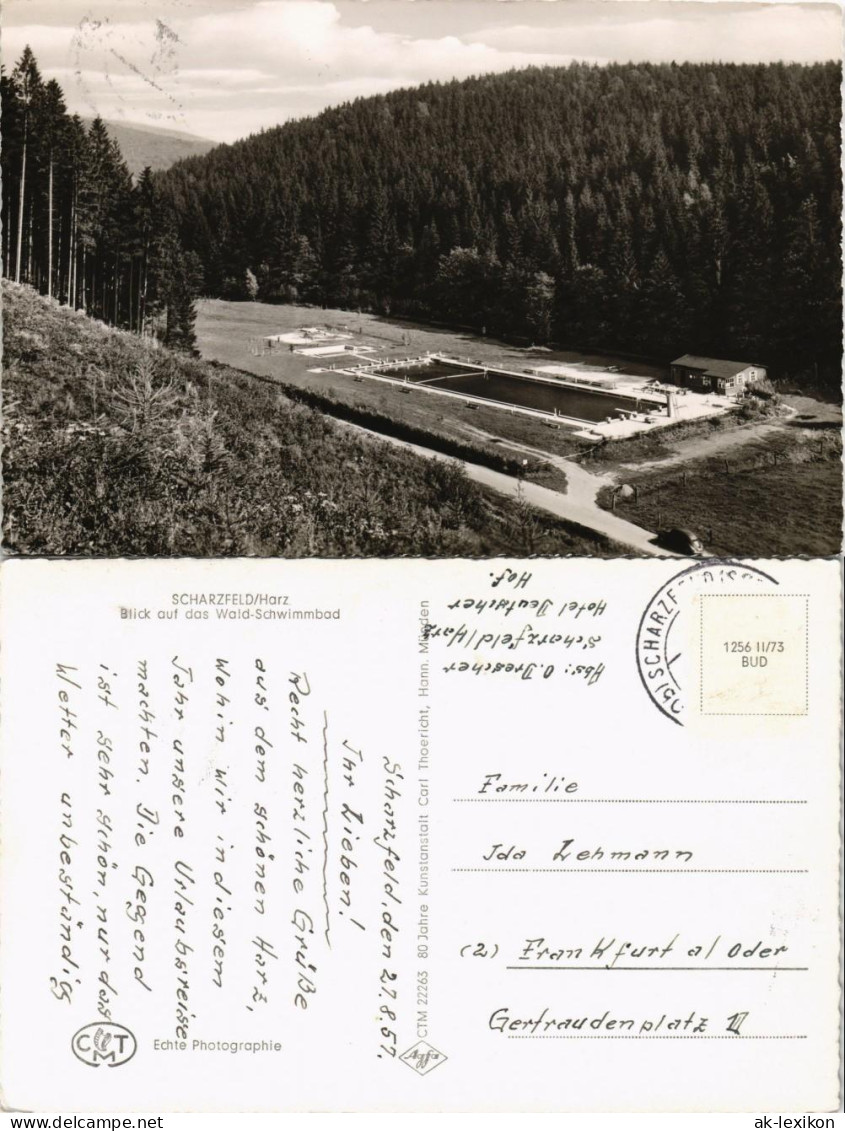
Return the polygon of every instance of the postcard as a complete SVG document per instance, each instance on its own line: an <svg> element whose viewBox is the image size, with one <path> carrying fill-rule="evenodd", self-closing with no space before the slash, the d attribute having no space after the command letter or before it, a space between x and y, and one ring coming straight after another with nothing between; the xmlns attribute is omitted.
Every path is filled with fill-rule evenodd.
<svg viewBox="0 0 845 1131"><path fill-rule="evenodd" d="M3 544L10 555L323 558L697 555L744 558L838 555L842 548L841 5L623 0L8 0L3 6L2 144L5 408Z"/></svg>
<svg viewBox="0 0 845 1131"><path fill-rule="evenodd" d="M2 518L0 522L0 813L0 1090L3 1109L58 1112L831 1111L840 1102L839 879L842 487L842 10L840 4L666 0L6 0L2 15Z"/></svg>
<svg viewBox="0 0 845 1131"><path fill-rule="evenodd" d="M6 562L0 628L13 649L3 649L2 1078L7 1109L47 1111L833 1111L839 1102L838 898L841 579L836 561L601 561L500 560L479 562Z"/></svg>

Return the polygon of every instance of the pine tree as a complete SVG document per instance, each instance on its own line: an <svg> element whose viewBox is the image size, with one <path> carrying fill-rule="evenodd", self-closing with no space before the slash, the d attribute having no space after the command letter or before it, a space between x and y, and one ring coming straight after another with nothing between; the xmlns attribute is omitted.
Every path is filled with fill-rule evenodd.
<svg viewBox="0 0 845 1131"><path fill-rule="evenodd" d="M66 111L63 95L59 84L54 80L50 80L43 89L39 109L39 139L47 166L47 261L46 280L48 298L53 295L56 266L54 256L55 213L54 208L54 186L56 169L67 134Z"/></svg>
<svg viewBox="0 0 845 1131"><path fill-rule="evenodd" d="M27 45L11 76L20 111L22 126L22 138L18 187L18 208L15 271L15 281L20 283L24 254L24 216L26 208L27 174L29 152L32 145L32 124L33 112L37 105L42 83L40 72L31 49Z"/></svg>
<svg viewBox="0 0 845 1131"><path fill-rule="evenodd" d="M74 115L67 123L65 142L64 157L68 188L68 264L67 303L75 309L79 306L80 195L80 191L87 150L87 138L84 126L78 115Z"/></svg>
<svg viewBox="0 0 845 1131"><path fill-rule="evenodd" d="M201 267L196 256L184 250L171 222L164 220L162 233L155 243L152 255L151 272L155 280L155 289L151 297L158 337L169 347L192 354L196 353L195 321L196 313L193 299L202 281Z"/></svg>

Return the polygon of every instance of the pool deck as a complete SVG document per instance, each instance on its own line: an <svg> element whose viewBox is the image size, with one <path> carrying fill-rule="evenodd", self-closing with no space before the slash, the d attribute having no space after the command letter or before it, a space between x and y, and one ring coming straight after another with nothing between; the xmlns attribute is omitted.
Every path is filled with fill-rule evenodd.
<svg viewBox="0 0 845 1131"><path fill-rule="evenodd" d="M553 426L564 426L580 438L597 440L625 438L681 421L706 418L723 414L736 404L731 398L714 395L708 396L683 391L667 385L649 386L648 379L621 373L608 373L609 380L601 385L551 372L520 372L497 367L486 367L471 359L432 353L400 359L376 359L351 352L346 355L356 363L330 366L331 371L361 379L380 381L429 394L446 396L462 400L468 405L481 405L498 408L502 411L541 419ZM438 387L436 382L404 381L377 371L404 365L423 364L437 362L500 373L523 380L567 387L581 392L590 391L599 395L610 394L638 399L653 398L661 400L670 390L678 394L675 399L677 410L673 416L664 415L662 410L643 411L629 417L621 417L594 423L581 419L510 404ZM320 373L323 369L313 369L308 372Z"/></svg>
<svg viewBox="0 0 845 1131"><path fill-rule="evenodd" d="M575 434L582 438L595 439L621 439L647 431L652 431L680 421L699 420L722 415L736 406L736 402L730 398L717 396L704 397L699 394L691 394L687 397L678 398L678 411L673 417L661 416L657 417L654 424L649 425L643 422L629 419L622 419L591 425L585 425ZM620 387L619 392L625 391Z"/></svg>

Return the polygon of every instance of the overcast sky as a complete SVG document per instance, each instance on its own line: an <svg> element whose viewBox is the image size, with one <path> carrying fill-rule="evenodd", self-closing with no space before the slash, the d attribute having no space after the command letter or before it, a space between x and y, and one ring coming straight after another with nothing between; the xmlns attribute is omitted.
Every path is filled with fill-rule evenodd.
<svg viewBox="0 0 845 1131"><path fill-rule="evenodd" d="M692 0L282 0L2 0L3 62L9 68L29 42L45 75L61 82L70 111L186 131L225 142L356 97L436 79L458 78L533 64L565 64L574 59L593 61L817 61L842 57L842 14L837 4L699 2Z"/></svg>

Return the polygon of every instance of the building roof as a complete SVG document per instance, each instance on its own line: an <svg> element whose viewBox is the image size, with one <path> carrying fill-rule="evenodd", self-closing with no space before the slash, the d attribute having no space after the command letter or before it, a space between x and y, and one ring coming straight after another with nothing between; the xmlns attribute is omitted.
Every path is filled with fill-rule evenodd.
<svg viewBox="0 0 845 1131"><path fill-rule="evenodd" d="M671 364L685 367L706 373L706 375L725 378L732 377L755 363L747 361L734 361L710 358L687 354L675 359Z"/></svg>

